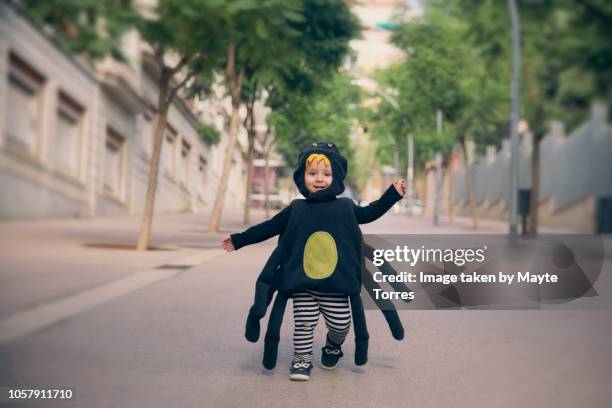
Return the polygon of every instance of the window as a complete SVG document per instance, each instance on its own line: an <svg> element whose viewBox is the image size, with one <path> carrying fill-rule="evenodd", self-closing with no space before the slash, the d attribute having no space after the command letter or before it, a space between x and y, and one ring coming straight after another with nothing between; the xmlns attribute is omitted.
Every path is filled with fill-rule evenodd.
<svg viewBox="0 0 612 408"><path fill-rule="evenodd" d="M123 171L123 163L124 138L110 128L107 128L107 133L104 166L104 190L118 198L121 198L122 188L122 183L123 179L122 175Z"/></svg>
<svg viewBox="0 0 612 408"><path fill-rule="evenodd" d="M58 104L56 130L51 148L52 156L57 168L68 175L78 176L78 163L81 138L82 117L84 109L65 94L59 93Z"/></svg>
<svg viewBox="0 0 612 408"><path fill-rule="evenodd" d="M154 142L153 129L153 114L149 112L145 112L142 119L141 136L141 145L144 152L148 160L150 161L152 156L153 146Z"/></svg>
<svg viewBox="0 0 612 408"><path fill-rule="evenodd" d="M198 185L199 195L201 198L205 197L206 189L206 185L207 161L203 158L205 157L200 156L199 161L198 171L199 181Z"/></svg>
<svg viewBox="0 0 612 408"><path fill-rule="evenodd" d="M180 172L179 176L181 185L188 189L189 183L189 162L191 146L187 142L183 140L181 149Z"/></svg>
<svg viewBox="0 0 612 408"><path fill-rule="evenodd" d="M164 143L162 147L161 158L162 156L162 166L164 173L173 178L175 177L175 157L176 131L168 125L164 139Z"/></svg>
<svg viewBox="0 0 612 408"><path fill-rule="evenodd" d="M40 125L42 118L42 87L44 83L44 78L18 57L11 53L9 61L8 89L6 130L9 143L30 154L35 155L39 144Z"/></svg>

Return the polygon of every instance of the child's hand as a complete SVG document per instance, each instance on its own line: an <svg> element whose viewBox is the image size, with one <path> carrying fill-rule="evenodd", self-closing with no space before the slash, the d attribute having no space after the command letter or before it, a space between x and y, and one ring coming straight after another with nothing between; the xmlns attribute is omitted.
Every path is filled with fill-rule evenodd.
<svg viewBox="0 0 612 408"><path fill-rule="evenodd" d="M222 247L228 252L234 251L235 249L230 237L226 237L222 242Z"/></svg>
<svg viewBox="0 0 612 408"><path fill-rule="evenodd" d="M397 180L393 182L393 185L402 198L404 196L406 192L406 184L405 180L401 179L402 180Z"/></svg>

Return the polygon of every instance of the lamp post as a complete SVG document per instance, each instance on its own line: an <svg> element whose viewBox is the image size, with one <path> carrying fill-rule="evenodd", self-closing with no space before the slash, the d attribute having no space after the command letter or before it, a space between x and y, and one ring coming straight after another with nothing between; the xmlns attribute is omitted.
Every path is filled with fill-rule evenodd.
<svg viewBox="0 0 612 408"><path fill-rule="evenodd" d="M512 26L513 69L512 89L511 90L512 108L510 129L511 139L511 165L509 218L510 224L509 233L511 238L517 238L517 211L518 189L518 129L520 102L520 29L520 24L516 1L514 0L508 0L508 4Z"/></svg>

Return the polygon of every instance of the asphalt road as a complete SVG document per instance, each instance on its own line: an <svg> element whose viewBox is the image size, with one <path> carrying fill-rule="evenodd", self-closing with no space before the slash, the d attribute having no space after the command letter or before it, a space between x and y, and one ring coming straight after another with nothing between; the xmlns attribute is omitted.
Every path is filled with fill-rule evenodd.
<svg viewBox="0 0 612 408"><path fill-rule="evenodd" d="M12 403L8 406L145 407L278 407L345 407L609 407L612 400L612 311L401 311L400 316L406 329L406 338L400 342L393 340L380 311L366 311L371 339L368 365L354 367L352 331L345 347L345 357L337 370L322 370L318 364L325 331L322 321L317 329L315 344L315 365L310 382L288 381L292 324L290 302L285 316L277 368L266 371L261 364L263 344L248 343L243 337L245 317L252 300L254 280L275 243L268 242L216 257L202 264L68 318L45 329L0 346L0 387L41 388L71 388L75 397L72 402Z"/></svg>

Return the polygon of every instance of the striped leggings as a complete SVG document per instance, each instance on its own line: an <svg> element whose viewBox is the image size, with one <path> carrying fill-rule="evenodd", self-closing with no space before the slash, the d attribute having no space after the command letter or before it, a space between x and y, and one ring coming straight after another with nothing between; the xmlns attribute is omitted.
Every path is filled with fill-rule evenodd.
<svg viewBox="0 0 612 408"><path fill-rule="evenodd" d="M322 313L328 330L327 341L339 346L344 342L350 327L351 315L349 304L349 300L347 295L324 293L307 290L307 291L295 293L292 297L293 301L294 323L294 355L308 356L312 356L314 332L319 319L319 314Z"/></svg>

